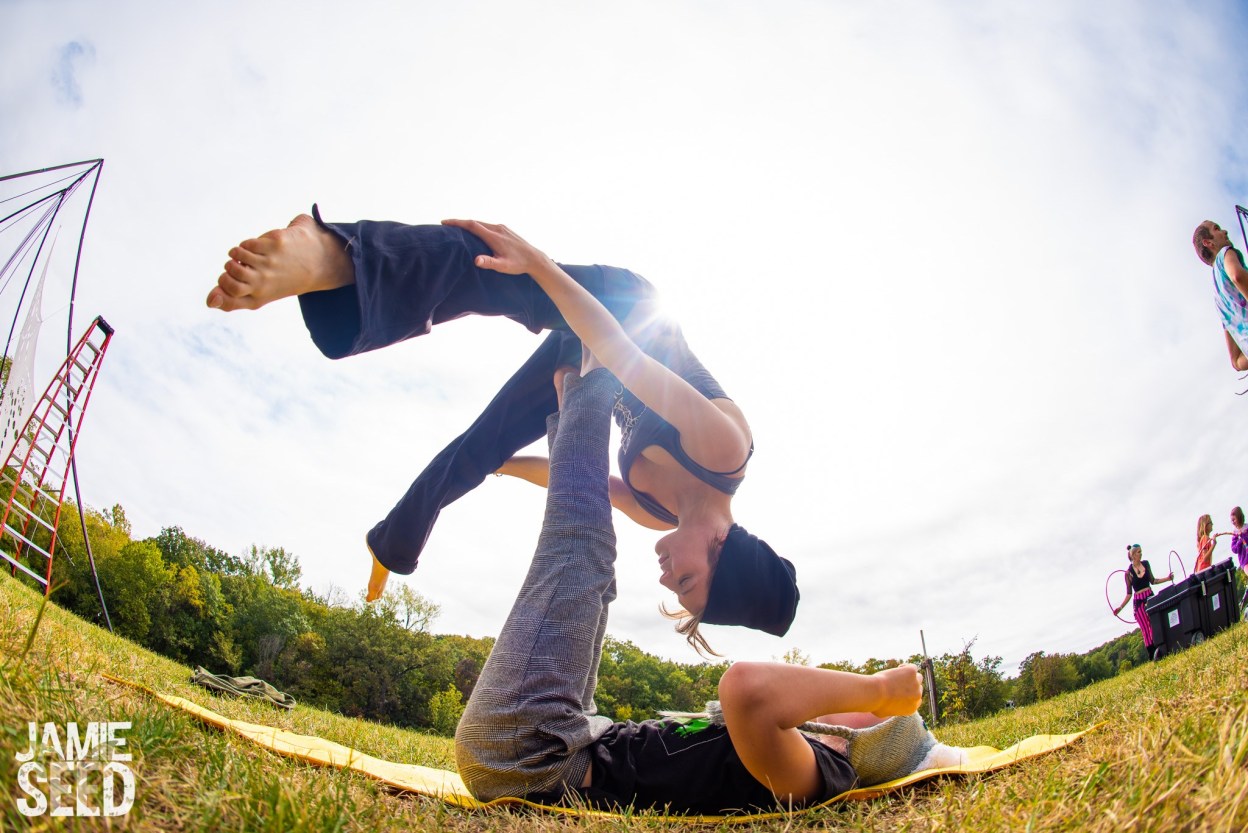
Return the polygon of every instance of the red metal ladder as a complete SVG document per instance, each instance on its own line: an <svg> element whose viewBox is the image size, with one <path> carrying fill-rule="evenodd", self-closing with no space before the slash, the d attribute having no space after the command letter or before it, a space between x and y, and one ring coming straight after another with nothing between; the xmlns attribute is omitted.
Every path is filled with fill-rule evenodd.
<svg viewBox="0 0 1248 833"><path fill-rule="evenodd" d="M37 403L0 469L0 499L5 503L0 522L0 558L9 564L12 573L23 572L42 586L46 595L50 590L53 556L56 550L58 524L71 463L85 413L105 353L114 331L102 317L96 317L69 354ZM40 557L47 563L42 576L31 566L43 566Z"/></svg>

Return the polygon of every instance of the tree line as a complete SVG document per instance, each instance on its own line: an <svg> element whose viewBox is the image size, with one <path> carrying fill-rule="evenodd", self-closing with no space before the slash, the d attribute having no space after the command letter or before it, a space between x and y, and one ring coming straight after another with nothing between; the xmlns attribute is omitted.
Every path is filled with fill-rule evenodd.
<svg viewBox="0 0 1248 833"><path fill-rule="evenodd" d="M301 585L302 569L297 556L281 547L254 546L236 557L172 526L150 538L135 540L121 505L102 511L87 509L85 521L102 591L114 632L177 662L223 674L260 676L307 705L396 725L451 735L495 640L432 632L440 607L403 583L393 587L374 605L334 588L323 595ZM601 712L619 720L647 718L662 710L695 711L713 698L726 663L679 663L652 656L630 642L608 637L604 645L596 698ZM68 501L61 515L52 579L51 601L98 625L104 625L75 508ZM46 562L36 558L29 565L40 573ZM47 535L35 535L36 543L47 549Z"/></svg>
<svg viewBox="0 0 1248 833"><path fill-rule="evenodd" d="M1027 705L1089 685L1127 671L1148 661L1142 638L1137 630L1116 638L1084 654L1047 654L1040 650L1027 656L1020 665L1018 677L1005 678L1000 669L1002 658L998 656L984 656L976 659L972 652L976 639L966 642L961 651L931 658L937 696L937 723L965 722L987 716L1008 707ZM819 667L870 673L908 662L922 666L925 657L917 654L904 659L870 659L859 665L846 662L825 663ZM919 712L932 723L931 707L926 696Z"/></svg>
<svg viewBox="0 0 1248 833"><path fill-rule="evenodd" d="M493 639L432 633L440 607L401 583L372 605L333 589L323 596L301 586L302 570L297 556L280 547L253 546L236 557L170 526L151 539L134 540L121 505L102 511L87 509L85 519L101 585L115 632L175 661L221 673L259 676L306 704L352 716L450 735L493 644ZM932 658L940 722L961 722L989 715L1009 705L1026 705L1113 676L1147 661L1140 635L1134 631L1082 655L1033 653L1024 660L1016 678L1003 678L1000 657L973 657L973 638L961 651ZM698 711L713 698L728 663L680 663L655 657L632 643L607 636L603 650L596 699L600 712L616 720L645 719L665 710ZM68 503L61 517L52 581L52 601L95 623L104 624L74 506ZM903 659L869 659L865 663L829 662L819 667L868 673L924 658L916 655ZM810 658L795 647L781 658L787 662L810 665ZM921 711L932 720L926 699Z"/></svg>

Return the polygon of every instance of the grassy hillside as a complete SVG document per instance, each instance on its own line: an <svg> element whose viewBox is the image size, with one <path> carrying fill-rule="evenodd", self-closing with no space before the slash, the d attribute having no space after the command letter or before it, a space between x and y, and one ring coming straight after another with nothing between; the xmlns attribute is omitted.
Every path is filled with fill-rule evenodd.
<svg viewBox="0 0 1248 833"><path fill-rule="evenodd" d="M48 605L28 655L20 657L38 615L41 598L6 575L0 578L0 829L106 829L103 819L27 819L16 812L16 753L25 749L27 722L132 721L128 739L136 758L137 800L129 815L114 819L110 829L166 831L497 830L553 831L566 828L620 830L621 823L569 820L522 813L473 814L444 808L439 802L393 794L365 777L292 762L209 728L138 693L104 681L97 672L105 671L202 703L228 716L315 734L394 760L452 768L450 741L301 707L287 714L261 704L217 697L188 683L190 671ZM849 804L759 828L780 831L794 827L845 830L1106 830L1248 830L1248 628L1241 625L1194 649L1077 692L971 724L938 729L941 739L953 744L1006 746L1030 734L1074 731L1105 720L1107 725L1067 750L985 777L943 780L874 801ZM680 827L638 818L627 827Z"/></svg>

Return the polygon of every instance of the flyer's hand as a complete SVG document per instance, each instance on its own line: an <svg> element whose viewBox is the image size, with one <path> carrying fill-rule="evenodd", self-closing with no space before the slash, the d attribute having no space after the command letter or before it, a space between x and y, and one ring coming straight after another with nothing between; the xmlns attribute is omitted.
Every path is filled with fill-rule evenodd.
<svg viewBox="0 0 1248 833"><path fill-rule="evenodd" d="M481 239L493 252L492 256L478 255L475 260L475 266L506 274L517 275L529 273L550 260L547 256L504 225L485 223L473 220L446 219L442 224L463 229Z"/></svg>

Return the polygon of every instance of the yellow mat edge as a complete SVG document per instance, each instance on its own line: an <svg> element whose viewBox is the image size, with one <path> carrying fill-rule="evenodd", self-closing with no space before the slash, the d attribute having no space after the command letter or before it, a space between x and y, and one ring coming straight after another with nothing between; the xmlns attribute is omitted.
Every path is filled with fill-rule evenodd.
<svg viewBox="0 0 1248 833"><path fill-rule="evenodd" d="M112 682L139 690L208 724L233 733L275 753L313 764L358 772L399 790L438 799L450 805L469 810L523 806L555 814L592 818L626 818L629 814L569 806L543 804L517 797L504 797L484 803L470 796L457 773L413 764L396 764L316 736L301 735L283 729L229 718L184 698L159 692L136 682L100 671L102 677ZM738 815L643 815L648 820L716 824L788 819L842 802L871 799L920 782L947 775L985 774L1065 747L1106 724L1102 721L1076 733L1033 735L1001 751L984 745L973 750L992 750L980 762L919 771L899 779L867 787L852 789L818 804L796 810ZM441 782L444 790L430 784L419 788L410 783L390 778L367 766L368 762L431 773L430 782ZM345 751L346 761L324 760L294 751L295 743L288 738L312 738ZM279 736L287 736L284 747L279 742ZM1020 751L1026 745L1038 748Z"/></svg>

